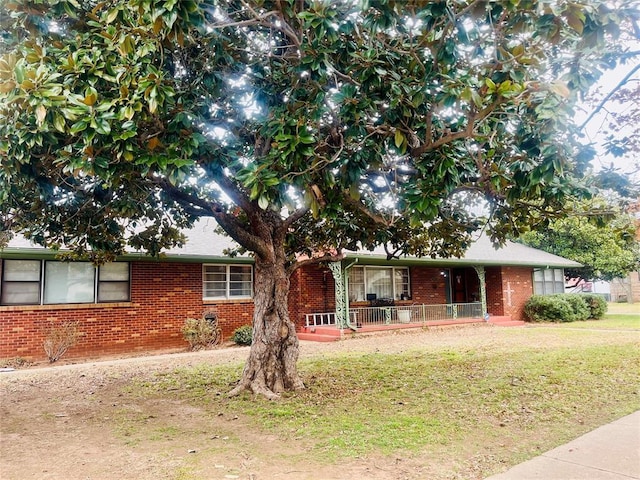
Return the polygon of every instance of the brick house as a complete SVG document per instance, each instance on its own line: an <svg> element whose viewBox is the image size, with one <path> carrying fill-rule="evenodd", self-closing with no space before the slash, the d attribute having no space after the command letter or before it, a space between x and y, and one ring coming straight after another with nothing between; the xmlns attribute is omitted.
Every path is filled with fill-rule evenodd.
<svg viewBox="0 0 640 480"><path fill-rule="evenodd" d="M225 338L229 338L236 328L251 323L253 312L253 268L250 256L231 257L223 253L233 244L229 239L216 234L214 220L201 220L188 234L185 247L168 251L159 260L135 253L122 256L116 262L96 267L87 262L60 262L54 252L33 246L23 239L15 238L0 253L0 359L21 358L32 360L46 359L42 344L52 326L77 321L81 337L64 358L89 358L110 355L187 348L180 329L187 317L200 317L205 310L215 309ZM496 252L486 239L480 238L461 259L426 259L410 257L390 261L380 252L348 252L342 262L299 269L292 275L289 305L292 320L296 322L301 338L315 328L356 329L378 324L388 327L418 325L443 319L450 322L479 321L494 317L522 319L524 302L535 292L547 293L563 291L563 268L578 265L571 261L512 242Z"/></svg>
<svg viewBox="0 0 640 480"><path fill-rule="evenodd" d="M620 302L635 303L640 301L640 269L629 273L626 277L614 279L610 284L611 301L616 302ZM629 208L630 213L635 214L635 227L636 225L635 236L636 240L640 242L640 199Z"/></svg>

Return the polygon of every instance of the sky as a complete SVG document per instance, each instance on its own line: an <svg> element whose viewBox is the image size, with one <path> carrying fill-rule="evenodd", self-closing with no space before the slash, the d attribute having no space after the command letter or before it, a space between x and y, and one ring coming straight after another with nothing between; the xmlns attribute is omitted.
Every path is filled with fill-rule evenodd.
<svg viewBox="0 0 640 480"><path fill-rule="evenodd" d="M619 158L605 154L602 148L597 148L599 152L593 163L595 171L608 167L611 163L622 172L632 177L636 182L640 182L640 173L637 169L640 162L640 153L628 154ZM589 141L600 147L604 142L606 137L602 128L608 116L608 111L616 111L621 112L628 108L632 105L624 105L609 101L602 110L591 119L585 127L585 141ZM598 84L601 94L599 98L603 97L616 87L619 82L636 66L640 63L640 56L633 59L611 71L605 72ZM584 102L576 116L576 123L582 124L595 107ZM628 83L635 82L640 82L640 70L635 72ZM640 51L640 42L637 42L637 46L633 46L633 50ZM626 133L624 128L618 131L621 137ZM628 133L633 134L632 129L627 126Z"/></svg>

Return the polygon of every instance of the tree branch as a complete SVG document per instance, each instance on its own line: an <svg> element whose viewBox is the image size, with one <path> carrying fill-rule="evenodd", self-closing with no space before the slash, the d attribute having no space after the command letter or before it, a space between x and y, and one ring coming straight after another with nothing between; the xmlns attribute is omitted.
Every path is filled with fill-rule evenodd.
<svg viewBox="0 0 640 480"><path fill-rule="evenodd" d="M241 0L241 2L251 13L258 22L259 24L279 31L292 40L296 47L300 47L301 43L301 39L296 34L296 33L285 20L282 14L282 7L278 1L277 5L280 10L269 12L269 14L273 14L279 17L280 23L276 22L276 23L265 22L269 15L259 15L245 0Z"/></svg>
<svg viewBox="0 0 640 480"><path fill-rule="evenodd" d="M287 229L297 221L302 218L305 214L309 212L309 207L301 207L295 211L290 215L283 221L283 226L285 230Z"/></svg>
<svg viewBox="0 0 640 480"><path fill-rule="evenodd" d="M195 195L189 193L174 186L166 178L154 179L153 182L172 199L181 205L184 209L190 209L192 213L196 214L199 210L203 214L199 216L206 216L211 214L216 207L215 203L207 201Z"/></svg>
<svg viewBox="0 0 640 480"><path fill-rule="evenodd" d="M411 149L411 155L415 157L419 156L425 153L436 149L443 145L447 144L459 139L473 137L473 123L469 123L466 129L462 131L455 132L440 138L434 142L428 144L426 143L419 147Z"/></svg>
<svg viewBox="0 0 640 480"><path fill-rule="evenodd" d="M347 191L343 198L343 203L353 208L357 211L370 219L375 223L381 225L388 226L389 223L384 217L373 212L360 202L353 199Z"/></svg>
<svg viewBox="0 0 640 480"><path fill-rule="evenodd" d="M308 258L303 260L299 260L289 266L286 272L290 275L300 268L305 266L329 262L337 262L343 260L344 256L341 251L334 253L330 253L328 252L322 255L323 256Z"/></svg>
<svg viewBox="0 0 640 480"><path fill-rule="evenodd" d="M604 106L619 89L630 80L633 75L640 69L640 64L638 64L600 101L596 107L582 124L578 128L582 131L586 126L593 118Z"/></svg>
<svg viewBox="0 0 640 480"><path fill-rule="evenodd" d="M223 206L215 202L211 202L189 193L174 186L167 179L157 179L156 183L167 195L182 206L189 213L200 216L213 216L226 233L243 247L248 250L254 251L258 254L263 255L268 255L269 250L266 243L259 237L250 233L242 223L235 217L227 212Z"/></svg>
<svg viewBox="0 0 640 480"><path fill-rule="evenodd" d="M263 14L258 14L252 10L251 10L255 17L251 19L233 22L228 22L212 24L209 24L208 27L214 29L219 29L231 27L236 27L255 24L259 22L272 16L278 16L279 12L275 11L271 11Z"/></svg>
<svg viewBox="0 0 640 480"><path fill-rule="evenodd" d="M234 217L221 210L214 210L212 213L213 216L224 231L239 244L246 249L254 252L263 258L271 256L271 250L266 242L258 236L251 233Z"/></svg>

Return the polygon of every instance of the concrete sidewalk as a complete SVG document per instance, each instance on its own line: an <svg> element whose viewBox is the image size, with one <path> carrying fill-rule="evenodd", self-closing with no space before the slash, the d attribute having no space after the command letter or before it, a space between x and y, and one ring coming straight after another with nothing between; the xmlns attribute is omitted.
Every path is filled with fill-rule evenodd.
<svg viewBox="0 0 640 480"><path fill-rule="evenodd" d="M514 467L504 473L489 477L485 480L619 480L640 479L640 410L632 414L590 432L570 442Z"/></svg>

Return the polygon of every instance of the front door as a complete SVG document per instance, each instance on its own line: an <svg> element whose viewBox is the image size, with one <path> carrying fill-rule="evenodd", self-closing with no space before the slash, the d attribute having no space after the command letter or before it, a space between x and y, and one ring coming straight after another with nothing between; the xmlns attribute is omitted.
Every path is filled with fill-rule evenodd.
<svg viewBox="0 0 640 480"><path fill-rule="evenodd" d="M466 273L465 269L452 269L452 278L451 278L453 298L453 303L467 303Z"/></svg>

